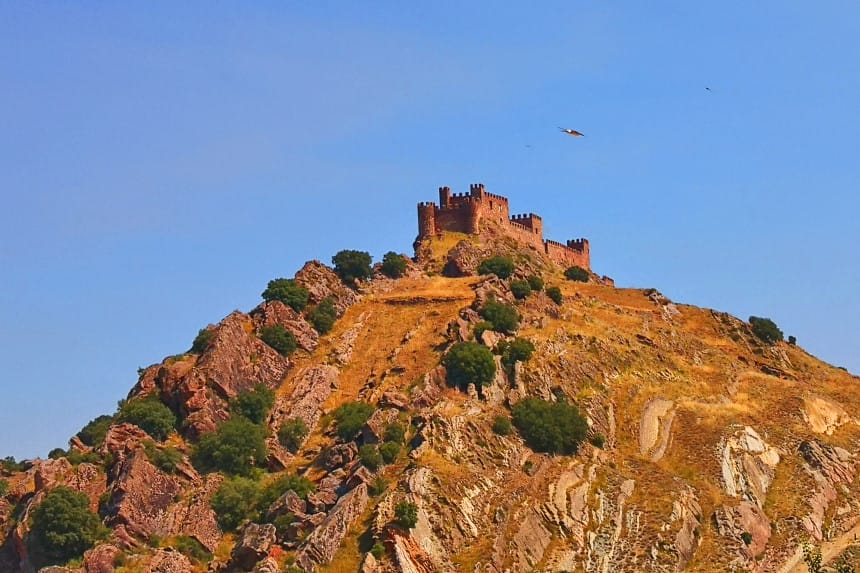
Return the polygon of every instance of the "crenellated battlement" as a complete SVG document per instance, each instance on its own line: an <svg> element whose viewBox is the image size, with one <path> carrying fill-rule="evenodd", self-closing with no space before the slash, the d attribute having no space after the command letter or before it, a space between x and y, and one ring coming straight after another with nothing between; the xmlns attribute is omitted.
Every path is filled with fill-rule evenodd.
<svg viewBox="0 0 860 573"><path fill-rule="evenodd" d="M543 239L543 222L541 216L531 213L510 215L508 198L487 192L483 183L470 184L469 193L452 193L449 187L439 187L439 206L432 202L423 202L418 204L419 234L417 241L434 236L440 236L444 231L478 234L485 223L490 222L496 223L512 237L521 242L543 252L558 263L566 266L577 265L587 269L591 267L588 241L584 239L575 239L563 243Z"/></svg>

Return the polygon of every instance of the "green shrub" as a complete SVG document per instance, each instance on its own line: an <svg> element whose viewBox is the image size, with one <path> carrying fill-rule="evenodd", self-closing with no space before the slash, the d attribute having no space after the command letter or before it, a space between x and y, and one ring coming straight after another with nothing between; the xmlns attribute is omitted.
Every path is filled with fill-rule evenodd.
<svg viewBox="0 0 860 573"><path fill-rule="evenodd" d="M384 432L384 441L389 442L395 442L399 444L403 444L405 440L406 430L404 426L398 422L394 421L387 425Z"/></svg>
<svg viewBox="0 0 860 573"><path fill-rule="evenodd" d="M260 339L283 356L288 356L296 350L297 344L295 336L282 325L275 324L261 328L260 333Z"/></svg>
<svg viewBox="0 0 860 573"><path fill-rule="evenodd" d="M373 545L370 551L374 558L378 560L382 558L386 554L386 550L384 545L381 541L376 541Z"/></svg>
<svg viewBox="0 0 860 573"><path fill-rule="evenodd" d="M392 251L388 251L383 257L380 271L387 276L395 279L403 276L407 268L407 261L403 256Z"/></svg>
<svg viewBox="0 0 860 573"><path fill-rule="evenodd" d="M189 536L177 536L174 540L171 546L179 552L184 555L199 563L206 563L211 560L212 554L198 541L194 538Z"/></svg>
<svg viewBox="0 0 860 573"><path fill-rule="evenodd" d="M364 444L359 449L359 456L361 461L364 466L371 470L376 470L382 466L382 458L378 448L374 445L370 444Z"/></svg>
<svg viewBox="0 0 860 573"><path fill-rule="evenodd" d="M751 533L747 532L743 532L741 535L741 538L745 545L749 545L752 543L753 537Z"/></svg>
<svg viewBox="0 0 860 573"><path fill-rule="evenodd" d="M64 486L60 486L48 492L43 500L33 512L31 529L27 541L31 561L38 568L48 565L56 565L63 564L74 558L79 558L98 541L107 537L110 532L103 525L97 515L90 511L88 496Z"/></svg>
<svg viewBox="0 0 860 573"><path fill-rule="evenodd" d="M796 345L797 341L795 336L793 336L789 335L787 340L788 344L793 345L793 346Z"/></svg>
<svg viewBox="0 0 860 573"><path fill-rule="evenodd" d="M442 362L446 369L446 374L449 384L465 390L469 384L474 384L479 395L482 395L482 387L492 381L495 375L496 367L492 353L485 346L472 342L462 342L454 345L443 357Z"/></svg>
<svg viewBox="0 0 860 573"><path fill-rule="evenodd" d="M0 460L0 468L8 472L13 473L20 472L28 469L29 465L27 462L23 461L19 462L12 456L8 456Z"/></svg>
<svg viewBox="0 0 860 573"><path fill-rule="evenodd" d="M374 407L370 404L363 402L356 401L342 404L333 413L337 427L337 433L340 438L345 441L351 441L365 424L374 411Z"/></svg>
<svg viewBox="0 0 860 573"><path fill-rule="evenodd" d="M392 442L386 442L379 447L379 452L383 461L387 464L394 462L399 454L402 446L399 443L391 441Z"/></svg>
<svg viewBox="0 0 860 573"><path fill-rule="evenodd" d="M501 279L507 279L513 274L514 268L513 260L509 257L501 256L495 256L490 258L483 260L478 267L477 272L482 275L494 274Z"/></svg>
<svg viewBox="0 0 860 573"><path fill-rule="evenodd" d="M77 433L77 437L87 446L94 447L102 443L107 432L114 421L114 417L109 415L100 415L89 422Z"/></svg>
<svg viewBox="0 0 860 573"><path fill-rule="evenodd" d="M308 303L309 294L308 290L301 286L293 279L278 278L270 281L261 295L264 300L268 302L273 301L279 301L299 312L305 309Z"/></svg>
<svg viewBox="0 0 860 573"><path fill-rule="evenodd" d="M215 329L205 329L200 329L192 344L190 351L191 353L200 354L205 351L215 334Z"/></svg>
<svg viewBox="0 0 860 573"><path fill-rule="evenodd" d="M138 426L158 441L163 441L175 428L177 420L173 412L156 396L152 395L121 402L117 418L119 422L127 422Z"/></svg>
<svg viewBox="0 0 860 573"><path fill-rule="evenodd" d="M519 281L511 281L510 288L512 293L516 299L521 300L527 298L532 292L531 285L526 281L523 280Z"/></svg>
<svg viewBox="0 0 860 573"><path fill-rule="evenodd" d="M564 274L566 278L573 281L582 282L588 282L590 278L589 272L585 269L581 267L577 266L572 266L565 270Z"/></svg>
<svg viewBox="0 0 860 573"><path fill-rule="evenodd" d="M497 415L494 419L492 426L492 431L498 435L505 436L510 434L512 430L512 425L510 420L508 416L501 415Z"/></svg>
<svg viewBox="0 0 860 573"><path fill-rule="evenodd" d="M9 491L9 485L8 480L4 479L0 479L0 498L2 498L6 496Z"/></svg>
<svg viewBox="0 0 860 573"><path fill-rule="evenodd" d="M513 423L520 432L528 445L536 451L540 452L570 454L576 452L579 444L585 439L588 429L587 423L576 407L563 402L550 402L535 398L527 398L514 405L512 409Z"/></svg>
<svg viewBox="0 0 860 573"><path fill-rule="evenodd" d="M494 331L505 333L510 333L516 330L519 322L520 318L516 310L513 306L498 302L492 299L488 299L479 311L480 316L485 320L491 323Z"/></svg>
<svg viewBox="0 0 860 573"><path fill-rule="evenodd" d="M211 500L210 504L217 517L220 526L227 531L233 530L246 520L253 521L259 520L260 514L258 509L260 492L259 484L254 480L243 477L234 477L223 482Z"/></svg>
<svg viewBox="0 0 860 573"><path fill-rule="evenodd" d="M517 337L512 342L502 341L497 345L497 350L502 356L502 362L508 368L512 368L516 361L524 362L528 360L532 355L535 349L533 343L528 339Z"/></svg>
<svg viewBox="0 0 860 573"><path fill-rule="evenodd" d="M53 448L48 454L48 458L54 460L58 459L67 455L67 451L62 448Z"/></svg>
<svg viewBox="0 0 860 573"><path fill-rule="evenodd" d="M234 398L230 402L229 406L231 414L241 416L256 424L262 424L265 420L274 403L275 396L273 391L265 385L259 383L254 386L253 390L248 390L241 392Z"/></svg>
<svg viewBox="0 0 860 573"><path fill-rule="evenodd" d="M320 334L328 333L333 327L337 317L337 310L335 306L334 301L331 297L327 297L308 313L308 317L311 323Z"/></svg>
<svg viewBox="0 0 860 573"><path fill-rule="evenodd" d="M371 266L372 260L370 254L366 252L353 250L341 250L331 258L335 271L338 275L347 285L352 286L355 280L364 280L372 277L372 271Z"/></svg>
<svg viewBox="0 0 860 573"><path fill-rule="evenodd" d="M593 446L598 448L603 449L605 445L605 436L600 433L596 433L591 437L590 442Z"/></svg>
<svg viewBox="0 0 860 573"><path fill-rule="evenodd" d="M242 417L237 417L229 420L219 425L215 432L204 435L196 445L192 455L192 461L197 468L204 473L219 471L233 475L249 475L253 467L265 464L266 458L266 429Z"/></svg>
<svg viewBox="0 0 860 573"><path fill-rule="evenodd" d="M295 454L303 443L309 433L309 429L303 420L299 418L290 418L284 422L278 431L278 437L280 444Z"/></svg>
<svg viewBox="0 0 860 573"><path fill-rule="evenodd" d="M94 451L85 452L75 449L71 449L63 456L75 467L83 463L87 463L95 465L100 465L104 463L109 466L112 462L112 457L103 458L102 455Z"/></svg>
<svg viewBox="0 0 860 573"><path fill-rule="evenodd" d="M414 528L417 523L418 515L418 509L416 504L404 501L397 504L395 508L395 517L397 524L406 529Z"/></svg>
<svg viewBox="0 0 860 573"><path fill-rule="evenodd" d="M752 329L753 334L765 343L770 344L783 340L783 333L771 319L752 316L749 319Z"/></svg>
<svg viewBox="0 0 860 573"><path fill-rule="evenodd" d="M476 324L473 329L474 336L476 340L480 340L482 335L485 331L494 329L492 323L485 321L481 321Z"/></svg>
<svg viewBox="0 0 860 573"><path fill-rule="evenodd" d="M542 278L538 276L534 275L527 276L527 281L532 291L536 292L540 292L544 287L544 282Z"/></svg>
<svg viewBox="0 0 860 573"><path fill-rule="evenodd" d="M387 490L388 486L388 482L381 476L377 476L371 483L369 487L369 491L370 495L375 497L381 495Z"/></svg>
<svg viewBox="0 0 860 573"><path fill-rule="evenodd" d="M556 286L551 286L546 289L546 294L555 304L560 305L563 303L563 296L560 288Z"/></svg>
<svg viewBox="0 0 860 573"><path fill-rule="evenodd" d="M171 474L175 473L178 466L182 461L182 453L177 448L170 446L160 449L151 441L145 441L143 444L145 453L150 462L162 471Z"/></svg>
<svg viewBox="0 0 860 573"><path fill-rule="evenodd" d="M316 490L315 484L304 477L292 474L287 474L278 477L268 482L261 488L258 500L259 510L261 514L265 514L269 507L288 491L291 490L301 499L306 500L308 495Z"/></svg>
<svg viewBox="0 0 860 573"><path fill-rule="evenodd" d="M287 513L285 514L281 514L274 518L271 522L276 528L277 535L280 537L286 535L286 533L292 524L296 520L296 516L292 513Z"/></svg>

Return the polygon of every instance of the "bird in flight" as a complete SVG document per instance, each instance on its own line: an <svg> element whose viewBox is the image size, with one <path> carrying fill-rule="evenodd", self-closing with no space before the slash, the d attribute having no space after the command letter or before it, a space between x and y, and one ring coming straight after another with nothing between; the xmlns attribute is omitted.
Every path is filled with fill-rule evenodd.
<svg viewBox="0 0 860 573"><path fill-rule="evenodd" d="M565 133L571 136L576 137L580 137L584 136L584 134L578 131L572 129L559 127L560 130Z"/></svg>
<svg viewBox="0 0 860 573"><path fill-rule="evenodd" d="M710 87L705 87L705 90L710 91L708 92L712 91Z"/></svg>

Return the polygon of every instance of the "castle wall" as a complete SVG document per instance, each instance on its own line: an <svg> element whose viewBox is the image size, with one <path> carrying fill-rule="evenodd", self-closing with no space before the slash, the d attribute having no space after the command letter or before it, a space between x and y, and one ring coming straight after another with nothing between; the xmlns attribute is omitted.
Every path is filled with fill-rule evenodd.
<svg viewBox="0 0 860 573"><path fill-rule="evenodd" d="M590 253L587 241L583 240L584 244L584 248L572 248L565 244L550 240L544 241L545 253L554 261L562 266L568 267L573 266L579 266L590 271Z"/></svg>

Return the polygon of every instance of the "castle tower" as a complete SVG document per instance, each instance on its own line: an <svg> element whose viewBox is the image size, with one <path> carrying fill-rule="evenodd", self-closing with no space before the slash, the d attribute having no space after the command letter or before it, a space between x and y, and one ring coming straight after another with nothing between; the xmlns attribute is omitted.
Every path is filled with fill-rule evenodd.
<svg viewBox="0 0 860 573"><path fill-rule="evenodd" d="M448 208L450 204L451 190L449 187L439 187L439 196L440 208L444 209Z"/></svg>
<svg viewBox="0 0 860 573"><path fill-rule="evenodd" d="M466 232L470 234L478 234L479 232L483 205L481 201L473 196L463 205L466 211L466 224L467 228Z"/></svg>
<svg viewBox="0 0 860 573"><path fill-rule="evenodd" d="M590 269L590 248L589 241L584 238L579 238L581 239L568 240L566 244L568 248L577 253L578 265L586 269Z"/></svg>
<svg viewBox="0 0 860 573"><path fill-rule="evenodd" d="M436 207L433 202L423 202L418 204L419 239L433 236L437 234L435 215Z"/></svg>

